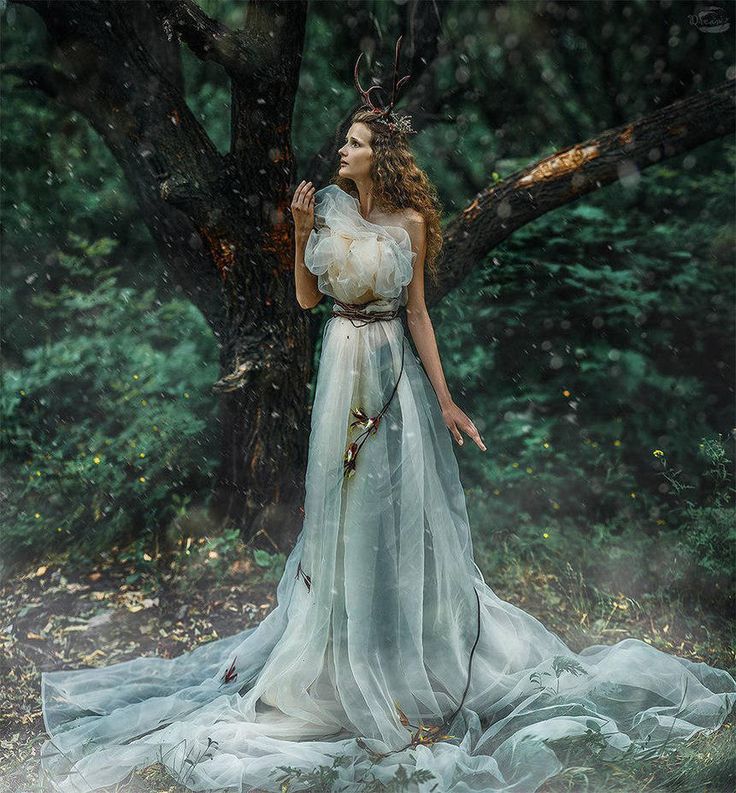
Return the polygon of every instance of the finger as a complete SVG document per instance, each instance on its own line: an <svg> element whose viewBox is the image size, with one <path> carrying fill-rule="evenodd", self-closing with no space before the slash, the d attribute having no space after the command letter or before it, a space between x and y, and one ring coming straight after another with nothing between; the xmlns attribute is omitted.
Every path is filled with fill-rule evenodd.
<svg viewBox="0 0 736 793"><path fill-rule="evenodd" d="M468 417L466 426L465 431L471 438L481 449L485 451L486 449L485 445L482 440L479 432L477 428L473 422Z"/></svg>
<svg viewBox="0 0 736 793"><path fill-rule="evenodd" d="M304 189L300 194L297 200L298 205L300 209L305 209L309 200L310 196Z"/></svg>
<svg viewBox="0 0 736 793"><path fill-rule="evenodd" d="M310 188L311 183L309 182L302 187L300 191L298 200L301 207L304 208L309 199L314 195L315 188L313 186Z"/></svg>

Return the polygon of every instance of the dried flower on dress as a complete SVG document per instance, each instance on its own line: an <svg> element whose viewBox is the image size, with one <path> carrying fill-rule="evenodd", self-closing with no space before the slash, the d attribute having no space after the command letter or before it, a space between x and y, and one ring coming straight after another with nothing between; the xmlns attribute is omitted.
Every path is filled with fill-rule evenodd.
<svg viewBox="0 0 736 793"><path fill-rule="evenodd" d="M350 425L351 429L362 426L366 429L370 428L374 434L377 430L380 422L380 415L372 417L368 416L360 407L354 407L352 410L352 414L356 417L356 421L353 421Z"/></svg>
<svg viewBox="0 0 736 793"><path fill-rule="evenodd" d="M223 681L224 683L228 683L237 678L238 674L235 670L236 664L236 659L234 659L231 665L225 673L224 672Z"/></svg>
<svg viewBox="0 0 736 793"><path fill-rule="evenodd" d="M302 568L301 561L299 561L297 570L295 578L299 578L300 574L303 578L304 582L307 587L308 591L311 591L311 576L305 573L305 572Z"/></svg>

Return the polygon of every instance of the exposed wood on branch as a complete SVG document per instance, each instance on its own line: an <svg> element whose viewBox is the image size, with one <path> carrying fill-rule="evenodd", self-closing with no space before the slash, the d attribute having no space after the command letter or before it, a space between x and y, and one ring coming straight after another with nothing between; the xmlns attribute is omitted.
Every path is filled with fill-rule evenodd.
<svg viewBox="0 0 736 793"><path fill-rule="evenodd" d="M435 303L485 261L489 252L518 229L539 217L584 195L621 179L634 178L644 169L695 148L704 143L733 133L735 124L734 103L736 80L727 80L715 88L673 103L642 118L606 131L595 137L562 150L523 169L481 192L447 227L441 256L439 285L427 284L427 303Z"/></svg>

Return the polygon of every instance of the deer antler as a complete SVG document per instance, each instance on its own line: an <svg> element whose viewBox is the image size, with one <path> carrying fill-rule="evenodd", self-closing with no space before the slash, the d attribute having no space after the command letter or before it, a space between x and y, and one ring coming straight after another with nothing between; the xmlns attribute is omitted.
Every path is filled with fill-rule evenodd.
<svg viewBox="0 0 736 793"><path fill-rule="evenodd" d="M364 52L361 52L356 61L354 69L354 80L356 88L363 100L366 106L375 113L387 116L391 113L397 99L398 91L405 82L412 76L408 74L398 79L399 64L402 35L397 40L395 48L395 56L393 82L391 100L387 107L382 107L373 103L370 96L371 91L377 89L384 90L382 86L378 85L372 85L367 91L363 89L359 81L358 74L359 64Z"/></svg>
<svg viewBox="0 0 736 793"><path fill-rule="evenodd" d="M356 61L354 69L354 80L356 89L361 96L365 104L374 112L382 112L382 108L378 106L374 105L370 97L370 92L376 89L381 89L381 86L377 85L372 85L366 92L362 87L359 81L358 75L359 63L364 53L361 52Z"/></svg>
<svg viewBox="0 0 736 793"><path fill-rule="evenodd" d="M403 35L397 39L395 50L395 56L394 71L392 95L391 101L386 111L387 113L391 111L397 99L397 92L405 82L409 80L412 74L407 74L399 80L397 80L399 68L400 52Z"/></svg>

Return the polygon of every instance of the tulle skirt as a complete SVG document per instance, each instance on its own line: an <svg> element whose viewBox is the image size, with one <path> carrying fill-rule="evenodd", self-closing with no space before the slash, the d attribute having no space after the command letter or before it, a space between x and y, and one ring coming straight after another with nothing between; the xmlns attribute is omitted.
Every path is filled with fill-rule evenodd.
<svg viewBox="0 0 736 793"><path fill-rule="evenodd" d="M431 384L410 347L400 318L363 324L335 316L326 323L312 414L303 525L277 588L277 605L260 623L232 636L209 642L177 658L142 657L107 667L42 673L42 707L48 739L42 747L42 770L57 792L86 793L122 780L130 771L159 761L188 790L279 791L284 766L308 772L337 762L335 790L361 791L369 780L389 781L399 770L428 772L410 790L456 793L475 791L531 792L563 768L554 742L576 736L588 739L590 750L612 759L626 752L649 754L722 724L736 701L736 682L729 672L666 654L634 638L573 652L533 616L494 595L474 562L469 522L452 441ZM305 789L294 776L292 790Z"/></svg>

